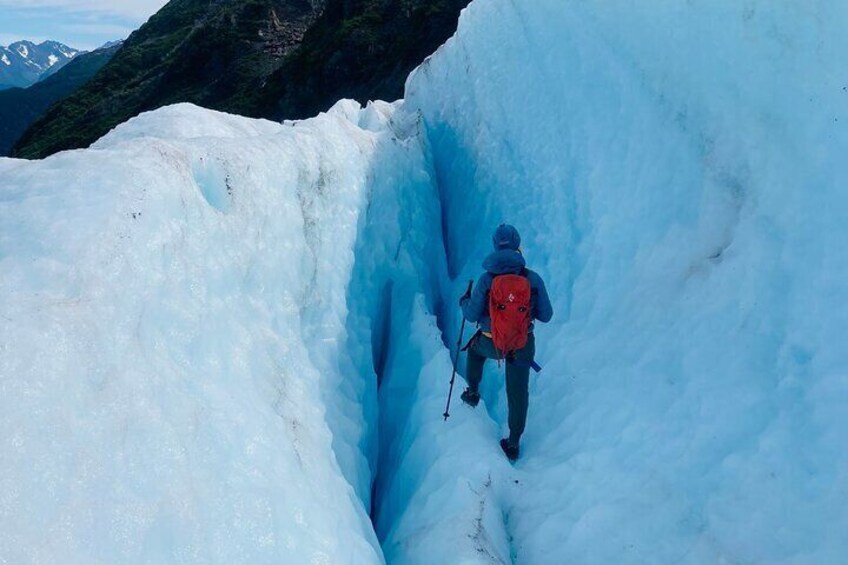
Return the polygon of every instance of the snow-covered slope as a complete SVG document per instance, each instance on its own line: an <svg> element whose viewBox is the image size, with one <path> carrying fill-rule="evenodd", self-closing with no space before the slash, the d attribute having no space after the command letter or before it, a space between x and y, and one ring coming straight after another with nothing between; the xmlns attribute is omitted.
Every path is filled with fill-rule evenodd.
<svg viewBox="0 0 848 565"><path fill-rule="evenodd" d="M282 125L233 117L181 104L126 122L92 148L33 162L0 160L0 562L565 563L840 563L848 559L848 354L840 342L848 332L848 228L845 224L848 89L842 64L846 8L834 2L671 2L642 6L635 3L477 0L464 14L458 34L410 78L405 103L361 108L347 101L316 119ZM441 418L458 324L456 299L488 250L491 230L503 220L519 226L530 266L544 275L555 306L554 322L538 327L538 358L545 370L532 378L530 415L521 460L511 467L496 446L507 410L501 376L494 364L484 378L483 403L474 411L456 402L447 424Z"/></svg>
<svg viewBox="0 0 848 565"><path fill-rule="evenodd" d="M477 273L494 225L510 220L522 231L528 263L546 277L555 302L555 323L538 329L539 360L546 369L532 381L530 414L523 458L514 469L501 462L494 425L506 421L502 378L493 366L486 378L485 409L459 408L446 426L438 417L442 381L430 381L448 369L424 370L419 385L423 399L410 418L421 425L390 491L399 514L382 531L387 559L394 562L647 563L838 563L848 557L848 352L842 342L848 333L848 234L847 218L848 84L841 58L848 45L840 24L848 18L846 4L833 2L693 2L640 3L480 0L465 12L457 36L418 70L408 82L407 105L423 112L442 195L454 296ZM444 325L459 327L453 307ZM420 489L403 486L409 476Z"/></svg>
<svg viewBox="0 0 848 565"><path fill-rule="evenodd" d="M418 138L414 136L416 124L389 124L395 108L381 103L362 110L351 101L318 118L291 126L219 114L187 105L173 106L125 123L90 150L65 153L42 162L0 160L0 297L0 340L2 491L0 502L0 562L228 562L354 563L381 562L381 554L367 515L374 450L367 433L375 405L376 381L355 366L362 358L350 354L363 339L370 348L370 325L347 332L348 315L370 316L369 305L347 295L347 282L380 265L382 248L393 263L404 261L414 281L424 277L426 230L401 231L438 216L438 205ZM378 231L370 265L354 267L354 249ZM399 174L413 193L409 201L392 181ZM368 284L361 282L358 297L368 298Z"/></svg>

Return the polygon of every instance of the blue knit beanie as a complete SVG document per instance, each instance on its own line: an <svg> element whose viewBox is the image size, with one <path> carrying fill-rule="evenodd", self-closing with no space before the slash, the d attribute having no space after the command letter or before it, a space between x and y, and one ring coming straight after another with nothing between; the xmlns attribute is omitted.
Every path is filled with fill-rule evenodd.
<svg viewBox="0 0 848 565"><path fill-rule="evenodd" d="M495 250L509 249L510 250L518 250L521 243L521 238L516 228L508 224L501 224L495 231L492 237L492 239Z"/></svg>

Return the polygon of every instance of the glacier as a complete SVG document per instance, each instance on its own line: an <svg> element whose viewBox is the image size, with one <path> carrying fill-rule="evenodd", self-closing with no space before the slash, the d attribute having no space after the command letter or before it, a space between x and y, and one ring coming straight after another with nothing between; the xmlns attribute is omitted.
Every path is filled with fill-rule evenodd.
<svg viewBox="0 0 848 565"><path fill-rule="evenodd" d="M359 330L358 318L375 316L359 298L369 296L371 281L362 280L374 264L355 264L354 247L375 238L371 258L380 259L379 249L419 281L434 263L422 249L427 232L406 233L403 228L439 215L415 120L390 124L396 107L380 102L363 109L344 101L327 114L301 124L276 124L217 113L188 105L173 106L130 120L87 150L67 152L41 162L2 160L0 210L2 417L2 498L0 504L0 562L224 562L363 563L383 561L368 515L371 470L376 452L368 432L376 402L376 382L361 368L360 339L370 347L371 327ZM403 175L408 190L398 191L380 163L392 163L392 174ZM347 285L354 278L358 297L348 300Z"/></svg>
<svg viewBox="0 0 848 565"><path fill-rule="evenodd" d="M848 85L838 60L848 43L836 24L848 16L846 5L832 2L669 2L661 4L492 0L474 3L465 11L457 35L408 79L405 104L423 113L442 200L448 265L456 294L478 273L492 227L507 219L522 232L528 264L546 278L556 314L552 325L538 328L538 358L545 369L531 384L531 403L523 459L514 470L499 459L492 426L503 428L505 406L502 380L493 370L484 396L491 424L456 422L443 443L411 465L427 469L426 488L404 494L406 509L387 536L384 549L399 562L428 562L408 551L435 488L461 481L465 511L456 510L430 539L430 548L464 524L467 559L483 561L610 563L837 563L848 557L848 516L843 503L848 493L848 354L841 342L848 329L848 229L845 224ZM431 416L421 436L436 436L442 425ZM449 308L444 328L458 327L456 310ZM435 560L449 562L448 549Z"/></svg>
<svg viewBox="0 0 848 565"><path fill-rule="evenodd" d="M848 558L848 353L847 164L848 79L841 63L848 6L832 2L695 2L637 3L476 0L463 12L457 34L409 77L405 100L391 104L344 101L315 119L281 124L232 116L182 104L141 115L117 128L90 148L32 161L0 160L0 562L489 563L839 563ZM487 367L477 410L455 402L450 420L441 419L460 318L456 301L488 250L490 230L504 220L519 227L529 265L544 276L554 303L555 320L537 328L538 360L545 369L531 380L531 405L521 458L514 467L504 459L496 442L505 429L506 403L498 366Z"/></svg>

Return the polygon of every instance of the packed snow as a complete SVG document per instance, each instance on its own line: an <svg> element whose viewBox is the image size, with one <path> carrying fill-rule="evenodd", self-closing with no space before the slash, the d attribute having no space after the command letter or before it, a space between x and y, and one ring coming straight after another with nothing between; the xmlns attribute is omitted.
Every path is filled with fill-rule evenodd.
<svg viewBox="0 0 848 565"><path fill-rule="evenodd" d="M546 369L531 383L531 406L522 460L513 468L505 465L496 443L506 417L502 375L492 367L482 409L459 408L446 426L437 416L448 362L440 351L422 369L410 420L417 431L386 502L401 513L380 531L388 562L426 563L468 560L531 563L781 563L836 563L848 560L848 352L842 343L848 332L848 231L846 224L848 81L841 58L848 45L841 23L848 19L848 4L829 2L666 3L649 7L623 3L489 0L470 5L454 38L414 74L407 85L407 106L422 111L443 199L448 257L455 298L478 272L494 225L507 219L522 231L528 264L546 277L556 313L552 325L538 327L538 360ZM459 328L456 308L448 308L444 328Z"/></svg>
<svg viewBox="0 0 848 565"><path fill-rule="evenodd" d="M438 204L414 122L391 124L394 107L380 103L363 110L347 101L321 117L291 126L251 120L179 104L124 123L90 150L67 152L37 163L1 159L0 227L2 391L0 448L4 454L0 506L0 562L230 562L363 563L383 561L368 516L371 468L375 464L364 406L376 411L376 381L359 370L360 356L350 354L363 338L370 348L370 327L347 329L348 314L372 314L345 293L351 278L364 279L375 264L354 266L354 248L370 238L390 259L424 266L426 233L403 233L414 221L438 221ZM415 192L401 209L396 176ZM371 281L359 282L364 298Z"/></svg>
<svg viewBox="0 0 848 565"><path fill-rule="evenodd" d="M458 33L408 79L406 100L397 104L341 102L315 119L279 124L231 116L181 104L130 119L87 150L66 152L38 162L0 161L0 562L581 563L838 563L848 560L848 353L840 343L848 331L848 237L846 214L848 83L842 63L848 7L829 2L672 2L650 7L604 2L477 0L463 13ZM459 376L449 421L442 418L459 322L457 300L491 246L490 233L503 220L519 227L528 264L545 278L554 306L554 321L536 327L540 374L532 377L529 419L519 462L510 466L497 445L507 421L502 367L488 366L478 409L461 405Z"/></svg>

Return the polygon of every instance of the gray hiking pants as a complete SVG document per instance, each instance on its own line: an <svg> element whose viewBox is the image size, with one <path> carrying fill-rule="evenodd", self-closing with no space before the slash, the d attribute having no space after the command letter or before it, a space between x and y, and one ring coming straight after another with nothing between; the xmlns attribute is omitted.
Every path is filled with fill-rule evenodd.
<svg viewBox="0 0 848 565"><path fill-rule="evenodd" d="M506 387L508 406L509 444L517 446L525 428L528 407L530 363L534 360L535 350L535 342L534 335L530 333L525 348L515 352L514 360L506 361ZM482 379L483 367L486 359L502 359L494 346L492 339L482 334L478 334L472 340L467 352L466 378L469 389L476 392Z"/></svg>

